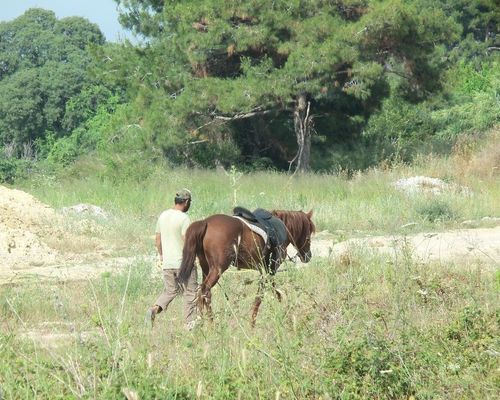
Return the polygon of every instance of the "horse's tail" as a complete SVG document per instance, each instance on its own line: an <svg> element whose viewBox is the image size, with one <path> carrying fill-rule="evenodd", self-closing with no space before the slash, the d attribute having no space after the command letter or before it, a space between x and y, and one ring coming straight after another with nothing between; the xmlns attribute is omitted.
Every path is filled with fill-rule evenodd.
<svg viewBox="0 0 500 400"><path fill-rule="evenodd" d="M191 224L186 231L181 265L179 269L177 280L181 287L184 287L189 278L194 267L194 264L198 251L200 251L203 245L203 241L207 228L207 223L205 219L201 221L197 221Z"/></svg>

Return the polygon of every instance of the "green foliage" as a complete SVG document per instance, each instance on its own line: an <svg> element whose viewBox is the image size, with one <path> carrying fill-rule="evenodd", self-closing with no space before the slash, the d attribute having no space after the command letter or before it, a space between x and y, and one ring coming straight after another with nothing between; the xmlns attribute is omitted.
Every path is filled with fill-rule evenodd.
<svg viewBox="0 0 500 400"><path fill-rule="evenodd" d="M13 183L14 179L17 175L17 170L18 166L15 160L14 159L10 159L0 158L0 183Z"/></svg>
<svg viewBox="0 0 500 400"><path fill-rule="evenodd" d="M97 26L80 17L73 17L57 20L53 12L40 9L30 9L21 16L10 22L0 22L0 144L15 144L18 156L24 144L44 138L46 131L54 132L58 137L67 136L75 125L74 107L66 106L72 97L82 96L81 92L92 82L86 71L91 61L87 48L92 45L102 45L105 39ZM70 120L74 121L71 127Z"/></svg>
<svg viewBox="0 0 500 400"><path fill-rule="evenodd" d="M154 163L166 160L174 165L206 167L238 165L244 169L266 168L289 169L298 153L300 125L310 134L311 154L303 161L317 170L362 169L384 162L410 161L420 153L448 151L460 134L472 135L489 129L500 121L499 91L498 30L500 15L495 0L428 0L268 1L260 0L251 2L203 0L189 1L115 0L120 7L120 21L145 41L138 43L106 44L97 26L79 17L57 19L53 12L34 8L12 21L0 23L0 146L14 146L17 158L26 144L36 143L36 155L40 160L48 156L51 163L66 165L97 150L105 163L112 159L125 166L129 153L132 166L141 156ZM309 123L303 126L297 120L301 98L309 107Z"/></svg>
<svg viewBox="0 0 500 400"><path fill-rule="evenodd" d="M26 179L30 172L36 171L36 167L32 159L25 159L7 158L1 155L0 156L0 184L5 183L12 184L19 180Z"/></svg>
<svg viewBox="0 0 500 400"><path fill-rule="evenodd" d="M418 104L411 103L396 95L385 100L379 112L373 115L364 128L363 135L370 145L377 161L388 159L411 161L414 156L420 153L439 151L443 148L450 149L449 145L443 147L443 144L452 143L461 135L470 135L486 131L500 122L500 106L498 94L500 90L500 78L498 61L490 60L482 63L480 68L476 68L472 63L462 62L453 67L445 74L443 83L446 89L444 94Z"/></svg>
<svg viewBox="0 0 500 400"><path fill-rule="evenodd" d="M457 315L456 320L449 325L447 332L447 337L452 340L454 340L466 346L477 344L484 349L486 347L484 342L488 342L494 339L495 331L499 316L491 313L486 313L481 308L476 305L466 307ZM481 350L476 348L475 350Z"/></svg>
<svg viewBox="0 0 500 400"><path fill-rule="evenodd" d="M108 129L112 116L115 112L118 106L119 100L117 96L110 97L99 101L100 105L93 111L89 109L87 111L88 115L87 119L83 119L77 127L68 136L58 137L52 132L46 132L45 136L36 141L36 147L38 151L38 156L46 159L55 166L66 166L81 156L97 149L105 149ZM70 102L68 108L73 109L75 102ZM78 108L79 113L84 109Z"/></svg>
<svg viewBox="0 0 500 400"><path fill-rule="evenodd" d="M208 139L212 143L219 143L227 130L243 129L246 143L255 134L233 121L246 113L254 113L253 120L262 120L261 112L271 112L283 122L278 129L289 134L296 128L291 122L300 96L311 102L311 112L321 111L323 118L335 119L338 114L366 117L375 109L374 105L390 93L383 90L385 69L405 69L411 80L411 91L423 91L440 66L432 64L432 54L437 43L448 43L457 37L458 25L441 11L430 6L422 9L402 1L332 3L320 1L298 2L279 1L242 3L237 1L222 4L211 0L200 0L194 3L175 2L168 6L152 1L116 1L123 6L122 23L150 40L142 55L150 67L140 66L143 73L134 73L140 80L142 101L154 107L161 103L161 112L142 111L146 127L150 131L154 142L165 148L170 157L179 155L179 151L171 152L170 147L184 146L188 142ZM292 158L295 151L293 140L280 144ZM319 133L332 138L338 133L330 129ZM266 145L273 142L273 134L263 137ZM213 122L224 120L229 121L224 129ZM211 135L212 127L224 131L218 135ZM180 152L181 158L191 157L193 153Z"/></svg>
<svg viewBox="0 0 500 400"><path fill-rule="evenodd" d="M402 351L400 343L391 343L387 338L368 337L357 337L346 342L339 351L335 349L328 352L327 367L331 369L337 385L344 391L351 394L356 398L396 398L407 397L415 394L411 377L405 369L408 365L410 350ZM412 363L411 368L418 367Z"/></svg>
<svg viewBox="0 0 500 400"><path fill-rule="evenodd" d="M57 140L50 146L50 150L47 156L47 160L52 163L63 166L65 166L75 160L78 155L80 155L79 146L79 136L81 136L80 131L78 131L69 136L61 138Z"/></svg>
<svg viewBox="0 0 500 400"><path fill-rule="evenodd" d="M457 214L450 204L444 200L433 198L429 199L426 199L416 205L416 210L419 215L428 220L432 222L454 219L457 219Z"/></svg>

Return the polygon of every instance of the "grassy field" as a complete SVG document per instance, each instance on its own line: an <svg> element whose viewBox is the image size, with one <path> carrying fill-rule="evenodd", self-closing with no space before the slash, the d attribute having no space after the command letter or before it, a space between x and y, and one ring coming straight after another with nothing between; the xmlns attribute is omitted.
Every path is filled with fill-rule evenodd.
<svg viewBox="0 0 500 400"><path fill-rule="evenodd" d="M50 285L41 283L1 289L0 380L4 398L64 399L69 398L124 398L124 392L142 399L189 399L193 398L240 399L320 399L391 398L494 399L498 394L499 315L498 304L499 276L483 270L481 265L417 265L409 258L395 262L382 258L365 258L361 253L347 265L334 265L318 259L302 270L290 267L278 276L278 286L287 296L280 304L267 292L255 330L249 327L249 313L256 287L246 282L256 276L251 273L226 273L214 291L215 322L207 322L190 332L184 332L180 300L159 318L153 331L144 324L144 312L162 288L159 276L151 273L151 265L136 264L119 276L104 276L93 281Z"/></svg>
<svg viewBox="0 0 500 400"><path fill-rule="evenodd" d="M300 270L289 264L277 276L277 283L286 298L279 304L268 290L255 329L249 328L250 309L256 290L255 273L225 273L213 293L215 317L214 324L206 322L190 332L184 331L180 301L176 301L151 331L144 323L144 313L162 289L161 277L151 264L137 262L118 275L104 274L99 278L82 282L52 283L36 282L0 287L0 399L69 399L73 398L120 399L321 399L497 399L500 382L499 304L500 274L480 263L418 264L405 252L398 259L369 256L360 247L346 263L317 258ZM162 169L144 164L125 179L102 173L104 167L85 159L65 172L64 176L42 175L17 186L56 208L83 202L99 205L112 214L103 240L116 245L122 254L154 254L152 236L157 213L170 205L172 194L179 187L190 187L194 194L192 220L218 212L229 213L235 203L249 207L314 210L318 231L328 230L335 240L371 234L451 229L461 227L464 220L480 220L486 216L500 216L500 181L487 155L496 151L487 146L474 155L458 153L448 159L426 158L411 166L402 165L371 170L351 176L343 173L292 177L277 173L240 174L237 170L225 172ZM407 196L396 191L391 183L398 178L419 175L436 177L470 188L472 195L454 192L437 197L425 195Z"/></svg>
<svg viewBox="0 0 500 400"><path fill-rule="evenodd" d="M270 209L314 210L314 220L319 231L327 230L338 240L356 236L376 234L394 234L460 228L464 220L478 220L486 216L500 216L500 182L498 170L500 166L500 131L494 131L483 144L465 144L448 158L424 157L412 165L394 165L389 168L380 167L361 173L312 174L303 176L291 176L276 172L258 172L245 174L235 169L227 171L206 171L153 166L146 161L131 170L123 170L115 166L111 169L93 159L83 160L58 175L39 174L27 181L19 183L19 187L52 206L58 208L83 202L100 206L112 214L109 232L119 232L119 237L111 238L119 241L126 247L133 245L133 251L151 249L151 237L157 217L162 210L171 206L176 189L187 187L191 189L194 197L190 215L195 220L217 213L230 213L236 204L252 209L259 207ZM398 179L420 175L439 178L450 184L467 188L468 192L450 191L438 197L421 194L409 196L396 190L393 184Z"/></svg>

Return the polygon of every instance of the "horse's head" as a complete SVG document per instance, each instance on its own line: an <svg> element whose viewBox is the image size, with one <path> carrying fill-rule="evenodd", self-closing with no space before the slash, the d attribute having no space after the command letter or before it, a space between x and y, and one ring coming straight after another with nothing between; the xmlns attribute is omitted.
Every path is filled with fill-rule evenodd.
<svg viewBox="0 0 500 400"><path fill-rule="evenodd" d="M315 231L315 226L311 218L313 213L312 210L307 213L300 211L273 211L274 215L283 221L287 229L288 235L288 241L295 247L302 262L306 263L310 261L312 257L311 246L311 236Z"/></svg>

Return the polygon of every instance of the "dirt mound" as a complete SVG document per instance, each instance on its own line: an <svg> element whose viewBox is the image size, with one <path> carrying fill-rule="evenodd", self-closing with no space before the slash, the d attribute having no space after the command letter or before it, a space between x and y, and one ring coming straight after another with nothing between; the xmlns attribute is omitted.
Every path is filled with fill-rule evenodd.
<svg viewBox="0 0 500 400"><path fill-rule="evenodd" d="M58 254L57 250L51 248L43 241L44 237L56 236L60 233L53 226L53 222L58 219L55 211L48 206L40 202L30 195L24 192L0 186L0 256L3 268L23 268L55 262Z"/></svg>
<svg viewBox="0 0 500 400"><path fill-rule="evenodd" d="M69 221L58 214L55 210L39 201L29 194L22 191L0 186L0 269L24 269L64 262L69 259L74 259L74 248L69 244L76 244L83 249L95 249L98 242L95 238L85 236L81 230L86 229L90 234L95 233L99 230L91 222Z"/></svg>

